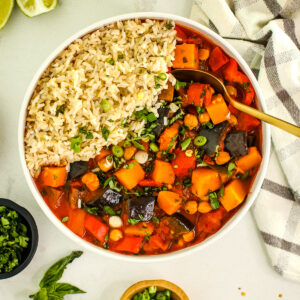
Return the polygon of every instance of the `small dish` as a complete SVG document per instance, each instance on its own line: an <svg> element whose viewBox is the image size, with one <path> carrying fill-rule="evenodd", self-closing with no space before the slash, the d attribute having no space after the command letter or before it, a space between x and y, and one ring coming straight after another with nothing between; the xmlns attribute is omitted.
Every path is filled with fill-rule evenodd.
<svg viewBox="0 0 300 300"><path fill-rule="evenodd" d="M27 227L28 233L28 237L31 239L28 246L23 253L22 260L19 265L9 272L0 274L0 280L9 278L14 276L26 268L31 261L36 251L38 243L38 232L36 224L34 219L28 210L12 201L7 199L0 198L0 206L4 206L8 208L17 212Z"/></svg>
<svg viewBox="0 0 300 300"><path fill-rule="evenodd" d="M180 287L169 281L163 280L145 280L136 283L128 288L125 292L121 297L120 300L131 300L134 295L152 286L156 286L158 291L166 290L167 289L171 291L172 295L172 299L177 300L189 300L189 298L186 294Z"/></svg>

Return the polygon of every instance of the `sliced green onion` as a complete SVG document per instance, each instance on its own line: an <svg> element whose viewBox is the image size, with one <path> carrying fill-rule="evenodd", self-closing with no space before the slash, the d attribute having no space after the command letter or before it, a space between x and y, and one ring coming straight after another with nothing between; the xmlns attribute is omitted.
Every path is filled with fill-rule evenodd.
<svg viewBox="0 0 300 300"><path fill-rule="evenodd" d="M145 151L145 149L144 145L141 144L135 141L132 141L132 144L137 148L141 150Z"/></svg>
<svg viewBox="0 0 300 300"><path fill-rule="evenodd" d="M123 146L124 148L128 148L132 146L131 142L126 140L125 142L124 140Z"/></svg>
<svg viewBox="0 0 300 300"><path fill-rule="evenodd" d="M228 164L227 172L228 170L228 176L231 176L232 175L232 171L235 167L235 163L231 162Z"/></svg>
<svg viewBox="0 0 300 300"><path fill-rule="evenodd" d="M61 220L62 223L64 223L68 221L69 219L69 218L67 215L65 218L64 216Z"/></svg>
<svg viewBox="0 0 300 300"><path fill-rule="evenodd" d="M111 207L106 205L106 206L103 207L103 210L108 214L113 216L117 214L116 213Z"/></svg>
<svg viewBox="0 0 300 300"><path fill-rule="evenodd" d="M185 140L181 143L181 147L182 151L185 151L187 149L191 142L191 138L189 138Z"/></svg>
<svg viewBox="0 0 300 300"><path fill-rule="evenodd" d="M208 139L204 136L197 136L194 140L194 145L197 146L202 146L206 144L207 140Z"/></svg>
<svg viewBox="0 0 300 300"><path fill-rule="evenodd" d="M158 146L153 142L151 142L150 145L150 149L154 152L158 152L159 150Z"/></svg>
<svg viewBox="0 0 300 300"><path fill-rule="evenodd" d="M71 148L75 153L79 153L81 150L81 144L82 140L81 136L76 136L72 138L71 141Z"/></svg>
<svg viewBox="0 0 300 300"><path fill-rule="evenodd" d="M120 158L121 157L123 156L124 152L122 148L123 147L117 146L119 145L114 145L112 148L112 152L114 156L115 154L115 156Z"/></svg>
<svg viewBox="0 0 300 300"><path fill-rule="evenodd" d="M185 88L187 84L186 82L181 82L178 80L177 79L175 86L175 88L177 91L182 88Z"/></svg>
<svg viewBox="0 0 300 300"><path fill-rule="evenodd" d="M163 80L163 81L167 79L167 77L166 73L161 73L157 76L162 80Z"/></svg>
<svg viewBox="0 0 300 300"><path fill-rule="evenodd" d="M151 113L147 115L147 121L149 122L153 122L157 120L157 118L154 113Z"/></svg>
<svg viewBox="0 0 300 300"><path fill-rule="evenodd" d="M107 58L106 61L107 62L112 65L116 64L115 63L115 60L114 62L113 58Z"/></svg>

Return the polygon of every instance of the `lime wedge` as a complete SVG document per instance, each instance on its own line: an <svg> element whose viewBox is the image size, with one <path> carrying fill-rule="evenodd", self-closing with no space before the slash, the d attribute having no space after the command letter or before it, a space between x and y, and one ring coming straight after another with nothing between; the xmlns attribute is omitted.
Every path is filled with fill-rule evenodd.
<svg viewBox="0 0 300 300"><path fill-rule="evenodd" d="M33 17L50 11L56 8L57 4L57 0L17 0L17 3L19 7L24 14L29 17Z"/></svg>
<svg viewBox="0 0 300 300"><path fill-rule="evenodd" d="M14 0L1 0L0 3L0 31L5 26L8 21L9 18L12 12L14 5Z"/></svg>

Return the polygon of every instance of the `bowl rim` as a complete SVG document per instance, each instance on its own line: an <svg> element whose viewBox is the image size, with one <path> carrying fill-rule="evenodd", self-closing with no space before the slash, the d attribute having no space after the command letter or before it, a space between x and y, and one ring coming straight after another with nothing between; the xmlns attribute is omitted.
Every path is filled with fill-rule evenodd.
<svg viewBox="0 0 300 300"><path fill-rule="evenodd" d="M20 216L24 218L25 221L31 232L32 238L31 237L30 248L28 254L24 260L22 260L20 264L10 272L0 274L0 280L2 279L6 279L12 277L16 275L25 269L29 264L33 258L36 252L38 244L39 238L37 226L35 221L33 217L27 209L23 207L11 200L3 198L0 198L0 206L4 206L8 208L16 211Z"/></svg>
<svg viewBox="0 0 300 300"><path fill-rule="evenodd" d="M43 199L37 189L26 165L24 146L24 138L25 122L27 107L39 78L49 65L57 56L64 49L75 40L103 26L119 21L131 19L145 19L172 20L179 24L195 30L209 39L214 43L219 46L230 56L235 58L243 71L249 78L255 90L257 100L258 108L266 112L266 105L260 88L256 79L248 65L237 51L225 40L219 35L205 26L197 22L178 15L154 12L140 12L120 15L101 20L83 28L72 35L63 42L55 49L50 54L39 67L28 86L20 110L18 124L18 143L19 155L24 175L29 188L40 207L46 215L56 227L68 237L79 245L98 254L108 257L130 262L159 262L182 257L186 255L194 253L207 246L219 239L231 230L243 217L252 205L258 194L265 176L270 155L270 147L271 141L269 124L262 122L262 152L263 156L261 164L246 200L243 205L225 225L217 232L200 243L194 245L177 251L157 255L137 256L121 254L98 247L84 240L75 234L64 225L54 214Z"/></svg>

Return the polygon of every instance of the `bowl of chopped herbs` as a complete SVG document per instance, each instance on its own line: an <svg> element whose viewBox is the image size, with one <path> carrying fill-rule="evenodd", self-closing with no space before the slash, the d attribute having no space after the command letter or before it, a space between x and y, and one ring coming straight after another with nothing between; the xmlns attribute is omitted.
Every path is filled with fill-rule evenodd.
<svg viewBox="0 0 300 300"><path fill-rule="evenodd" d="M36 251L38 242L38 232L36 224L31 214L24 208L12 201L7 199L0 198L0 279L5 279L13 276L25 269L32 259Z"/></svg>

